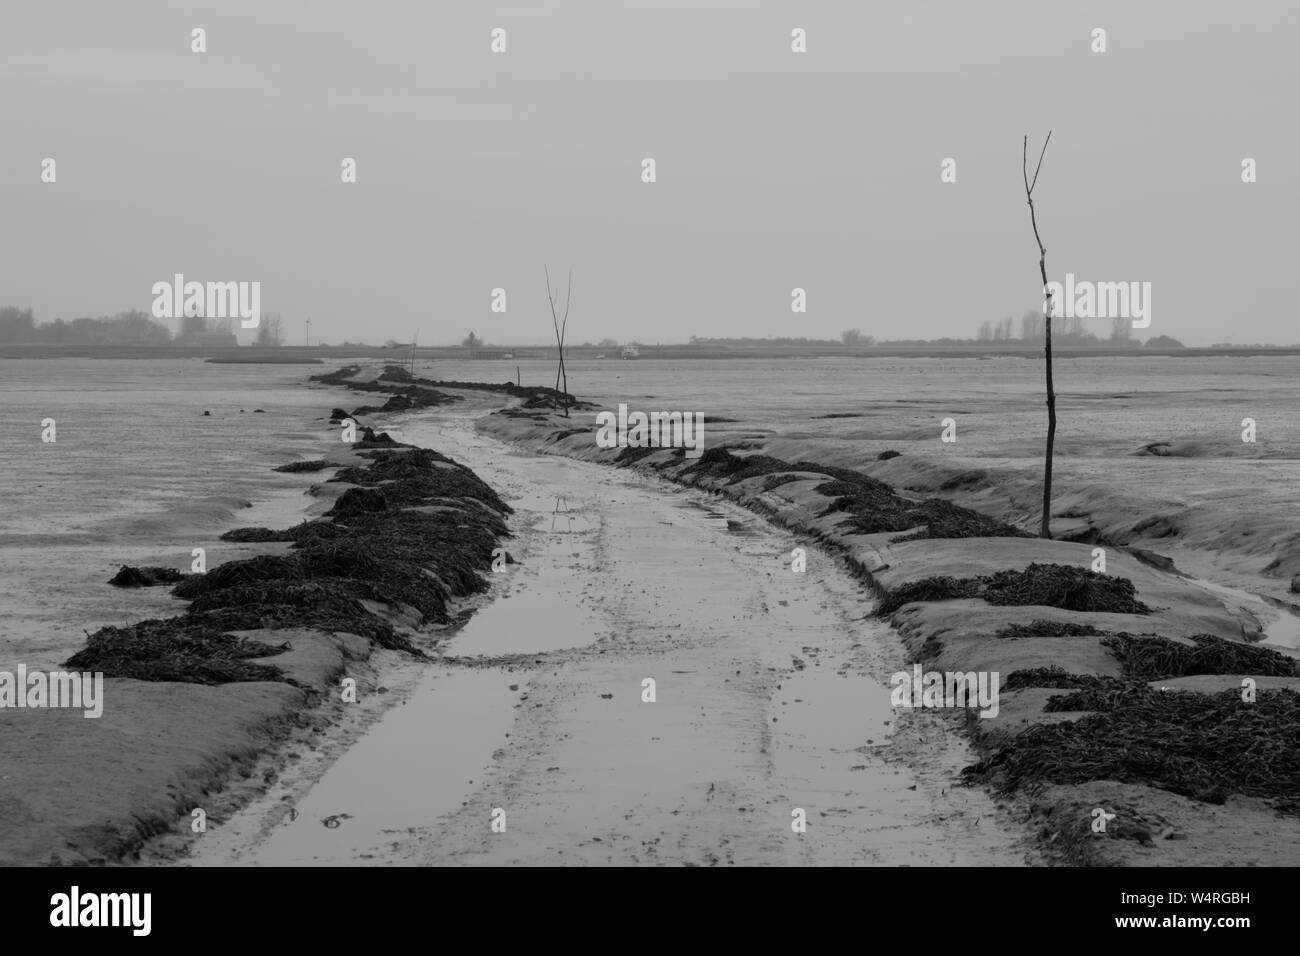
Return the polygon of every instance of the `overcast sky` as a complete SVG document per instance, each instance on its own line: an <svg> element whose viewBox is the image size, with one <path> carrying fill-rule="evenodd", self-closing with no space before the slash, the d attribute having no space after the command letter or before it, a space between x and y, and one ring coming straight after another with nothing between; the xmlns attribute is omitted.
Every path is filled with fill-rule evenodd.
<svg viewBox="0 0 1300 956"><path fill-rule="evenodd" d="M569 340L683 341L692 335L835 336L853 326L880 339L973 335L978 325L1040 304L1037 258L1021 181L1021 135L1054 133L1035 195L1050 277L1152 282L1152 326L1138 335L1169 334L1188 343L1298 341L1296 247L1300 3L1286 2L783 2L552 0L529 2L89 2L4 3L0 17L0 303L34 307L39 321L151 308L151 285L182 271L188 280L261 280L263 310L281 313L296 344L310 316L313 340L457 342L471 330L489 341L543 340L550 331L541 266L575 273ZM342 158L357 159L358 183L340 182ZM792 288L807 289L807 314L791 314ZM189 52L193 27L207 29L207 53ZM42 158L57 160L57 184L40 183ZM1257 159L1258 183L1241 183L1242 158ZM506 29L507 53L490 52L492 27ZM507 289L507 312L490 312L492 288ZM807 54L790 52L793 28L807 30ZM940 183L943 158L957 160L957 182ZM656 159L658 182L641 182L642 158ZM1092 28L1106 28L1107 53L1092 53Z"/></svg>

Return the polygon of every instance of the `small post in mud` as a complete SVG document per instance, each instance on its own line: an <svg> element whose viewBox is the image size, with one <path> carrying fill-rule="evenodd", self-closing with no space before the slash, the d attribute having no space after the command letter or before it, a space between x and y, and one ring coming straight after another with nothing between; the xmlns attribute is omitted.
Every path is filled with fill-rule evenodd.
<svg viewBox="0 0 1300 956"><path fill-rule="evenodd" d="M549 269L544 265L547 286L548 298L553 318L559 352L559 357L557 371L556 390L561 390L561 378L563 378L564 408L565 418L569 417L569 404L567 396L567 374L564 361L564 338L567 327L567 319L571 302L572 268L569 272L568 285L563 321L559 319L556 307L556 296L552 293L549 281Z"/></svg>
<svg viewBox="0 0 1300 956"><path fill-rule="evenodd" d="M1027 175L1027 134L1024 138L1022 153L1022 170L1034 234L1040 253L1039 266L1044 293L1046 297L1044 323L1046 370L1046 387L1048 414L1048 428L1046 444L1043 499L1040 532L1040 538L1051 540L1050 525L1050 508L1054 439L1056 424L1055 397L1052 374L1052 318L1055 311L1045 269L1045 250L1038 232L1032 195L1051 134L1050 129L1041 152L1032 183Z"/></svg>
<svg viewBox="0 0 1300 956"><path fill-rule="evenodd" d="M517 379L517 387L521 387L520 366L516 365Z"/></svg>

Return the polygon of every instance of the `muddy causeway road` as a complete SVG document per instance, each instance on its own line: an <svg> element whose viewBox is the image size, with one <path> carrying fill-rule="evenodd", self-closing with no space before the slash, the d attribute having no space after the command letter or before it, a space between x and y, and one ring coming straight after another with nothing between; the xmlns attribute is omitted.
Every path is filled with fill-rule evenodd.
<svg viewBox="0 0 1300 956"><path fill-rule="evenodd" d="M486 401L477 395L455 412L410 419L389 431L396 437L442 451L475 470L516 508L508 550L520 562L495 575L493 592L432 665L398 665L387 681L395 699L316 768L284 769L272 790L201 837L182 863L494 865L1023 864L1023 835L984 792L953 785L959 769L972 759L951 715L891 709L889 677L908 666L902 645L886 625L870 617L870 596L837 562L809 545L806 573L791 571L791 550L807 543L728 503L610 467L516 452L472 428ZM646 678L654 680L654 702L642 701ZM793 832L798 809L806 814L806 831Z"/></svg>

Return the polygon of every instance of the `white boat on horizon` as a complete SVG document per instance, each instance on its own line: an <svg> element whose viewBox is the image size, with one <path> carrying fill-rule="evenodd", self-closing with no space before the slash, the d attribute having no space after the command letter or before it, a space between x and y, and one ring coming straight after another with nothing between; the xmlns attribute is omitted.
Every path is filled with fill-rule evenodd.
<svg viewBox="0 0 1300 956"><path fill-rule="evenodd" d="M622 350L621 355L621 359L634 359L639 358L639 347L634 344L625 346Z"/></svg>

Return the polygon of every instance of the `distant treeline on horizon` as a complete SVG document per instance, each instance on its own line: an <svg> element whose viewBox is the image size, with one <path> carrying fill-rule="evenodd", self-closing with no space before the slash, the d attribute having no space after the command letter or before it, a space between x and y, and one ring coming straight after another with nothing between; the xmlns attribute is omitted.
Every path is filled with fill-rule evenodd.
<svg viewBox="0 0 1300 956"><path fill-rule="evenodd" d="M173 344L237 346L235 318L211 319L200 316L187 316L181 319L180 332L175 337L167 326L144 311L132 310L105 317L86 317L65 321L60 318L48 323L36 323L32 308L22 309L12 306L0 306L0 344L56 344L86 346L162 346ZM278 315L262 315L255 344L265 346L283 345L282 323Z"/></svg>
<svg viewBox="0 0 1300 956"><path fill-rule="evenodd" d="M180 331L175 336L167 326L143 311L131 310L111 316L37 323L32 310L0 305L0 345L147 346L175 345L237 347L236 320L189 316L182 318ZM839 339L820 339L805 337L713 337L691 336L688 343L663 343L668 349L688 346L755 349L774 348L859 349L865 348L986 347L1028 348L1041 346L1044 341L1043 314L1031 311L1020 319L1020 336L1012 336L1013 322L1009 316L996 324L985 321L974 338L902 339L878 340L855 329L846 330ZM1054 319L1052 335L1055 347L1108 349L1145 347L1165 349L1185 348L1183 343L1167 335L1157 335L1140 342L1132 337L1129 320L1115 320L1110 337L1104 338L1083 331L1081 319ZM284 345L283 324L279 315L263 315L253 345L271 348ZM1224 343L1207 346L1213 349L1285 349L1296 345ZM511 348L487 344L471 333L459 345L469 348ZM384 346L347 342L340 345L373 348L410 348L411 344L388 341ZM613 339L603 339L598 343L584 342L576 348L618 348Z"/></svg>

